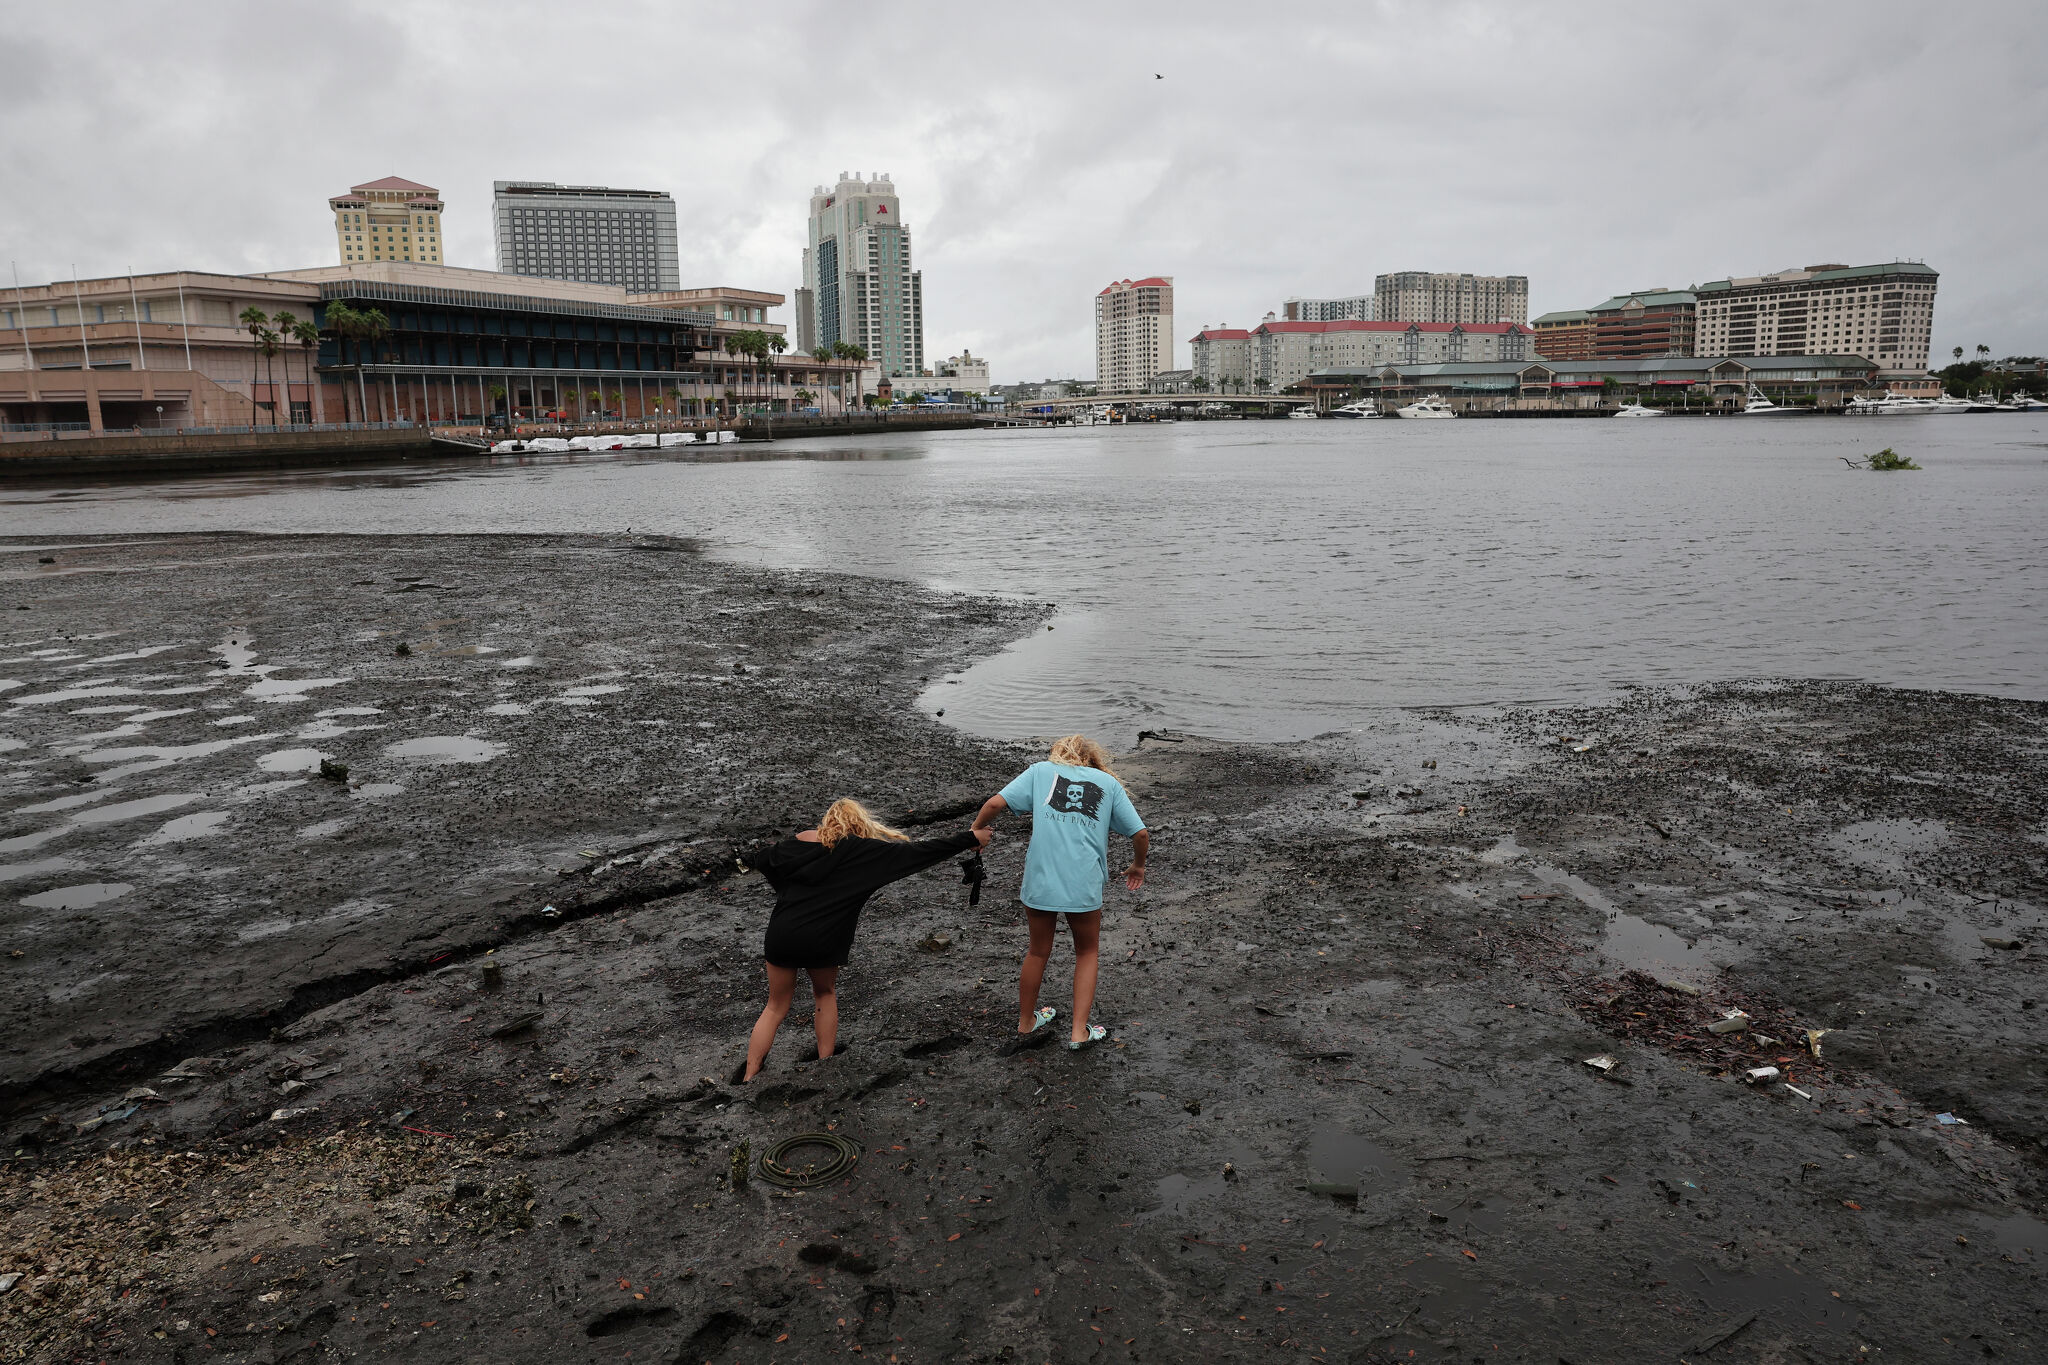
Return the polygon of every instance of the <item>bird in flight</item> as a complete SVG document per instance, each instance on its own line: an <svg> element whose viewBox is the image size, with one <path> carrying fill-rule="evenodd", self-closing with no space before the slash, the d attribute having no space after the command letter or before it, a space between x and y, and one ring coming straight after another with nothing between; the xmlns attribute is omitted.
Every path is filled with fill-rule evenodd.
<svg viewBox="0 0 2048 1365"><path fill-rule="evenodd" d="M1163 75L1155 72L1155 80L1163 80Z"/></svg>

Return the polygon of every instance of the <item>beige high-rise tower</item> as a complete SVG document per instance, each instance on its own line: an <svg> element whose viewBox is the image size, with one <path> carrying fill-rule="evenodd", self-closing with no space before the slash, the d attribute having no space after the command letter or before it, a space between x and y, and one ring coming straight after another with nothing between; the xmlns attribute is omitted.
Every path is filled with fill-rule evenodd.
<svg viewBox="0 0 2048 1365"><path fill-rule="evenodd" d="M353 187L349 193L331 198L341 263L388 260L443 264L444 260L440 221L444 205L434 188L393 176Z"/></svg>
<svg viewBox="0 0 2048 1365"><path fill-rule="evenodd" d="M1115 281L1099 292L1095 301L1097 383L1104 392L1140 392L1154 375L1173 369L1173 278L1154 276L1135 280Z"/></svg>

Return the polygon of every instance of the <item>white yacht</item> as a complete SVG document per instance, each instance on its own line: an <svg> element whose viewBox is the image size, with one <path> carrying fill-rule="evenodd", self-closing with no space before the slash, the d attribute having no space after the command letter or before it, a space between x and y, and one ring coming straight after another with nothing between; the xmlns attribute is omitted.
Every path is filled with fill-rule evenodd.
<svg viewBox="0 0 2048 1365"><path fill-rule="evenodd" d="M1342 419L1378 419L1382 415L1372 400L1361 398L1330 411L1329 417Z"/></svg>
<svg viewBox="0 0 2048 1365"><path fill-rule="evenodd" d="M1288 414L1289 419L1307 419L1311 420L1318 419L1320 415L1312 406L1300 405L1293 408Z"/></svg>
<svg viewBox="0 0 2048 1365"><path fill-rule="evenodd" d="M1407 406L1397 409L1397 416L1406 419L1454 419L1458 414L1440 398L1432 395L1423 398Z"/></svg>
<svg viewBox="0 0 2048 1365"><path fill-rule="evenodd" d="M1754 384L1750 383L1747 390L1747 400L1743 411L1744 415L1762 415L1790 413L1799 411L1799 409L1776 405Z"/></svg>
<svg viewBox="0 0 2048 1365"><path fill-rule="evenodd" d="M2026 393L2014 391L2001 406L2004 410L2015 411L2022 411L2048 409L2048 404Z"/></svg>
<svg viewBox="0 0 2048 1365"><path fill-rule="evenodd" d="M1965 414L1979 410L1978 405L1967 399L1945 394L1938 399L1930 401L1923 400L1926 406L1921 410L1931 413L1946 415L1956 415Z"/></svg>
<svg viewBox="0 0 2048 1365"><path fill-rule="evenodd" d="M1894 411L1887 399L1869 398L1858 395L1850 398L1843 408L1844 415L1883 415Z"/></svg>
<svg viewBox="0 0 2048 1365"><path fill-rule="evenodd" d="M1649 407L1636 401L1621 405L1612 415L1618 418L1635 418L1660 417L1667 415L1661 410Z"/></svg>

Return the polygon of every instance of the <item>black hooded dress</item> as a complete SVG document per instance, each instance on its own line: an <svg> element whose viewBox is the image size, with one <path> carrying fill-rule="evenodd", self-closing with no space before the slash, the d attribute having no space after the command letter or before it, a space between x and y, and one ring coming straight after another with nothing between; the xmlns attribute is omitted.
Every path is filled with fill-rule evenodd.
<svg viewBox="0 0 2048 1365"><path fill-rule="evenodd" d="M902 841L847 837L830 847L792 837L773 845L756 864L776 893L776 904L764 937L764 958L774 966L796 969L836 967L847 963L861 912L870 896L885 885L980 846L971 831L934 839Z"/></svg>

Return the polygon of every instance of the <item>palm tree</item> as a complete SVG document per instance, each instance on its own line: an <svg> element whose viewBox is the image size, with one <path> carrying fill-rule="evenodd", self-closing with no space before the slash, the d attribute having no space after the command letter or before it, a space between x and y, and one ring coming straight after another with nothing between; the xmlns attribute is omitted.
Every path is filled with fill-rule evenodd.
<svg viewBox="0 0 2048 1365"><path fill-rule="evenodd" d="M493 383L489 386L487 391L494 410L505 398L507 394L506 388L500 384Z"/></svg>
<svg viewBox="0 0 2048 1365"><path fill-rule="evenodd" d="M834 342L832 350L834 357L862 364L869 358L865 348L857 344L844 341ZM854 374L857 404L864 405L866 397L860 371L857 368Z"/></svg>
<svg viewBox="0 0 2048 1365"><path fill-rule="evenodd" d="M1960 346L1956 346L1952 353L1956 361L1960 362L1964 354L1964 348Z"/></svg>
<svg viewBox="0 0 2048 1365"><path fill-rule="evenodd" d="M271 399L272 426L276 425L276 403L275 358L281 350L281 333L266 326L260 330L258 345L264 359Z"/></svg>
<svg viewBox="0 0 2048 1365"><path fill-rule="evenodd" d="M1974 348L1980 364L1988 362L1991 352L1988 346L1980 343Z"/></svg>
<svg viewBox="0 0 2048 1365"><path fill-rule="evenodd" d="M314 348L318 345L320 337L319 329L310 321L294 320L287 335L299 344L302 350L307 383L309 391L309 418L313 392L313 370L312 361ZM281 313L280 318L290 316Z"/></svg>
<svg viewBox="0 0 2048 1365"><path fill-rule="evenodd" d="M615 388L610 396L613 406L619 417L623 420L623 393L621 389Z"/></svg>
<svg viewBox="0 0 2048 1365"><path fill-rule="evenodd" d="M789 350L790 344L782 334L765 335L765 345L774 357L778 358ZM772 377L774 372L773 364L771 360L770 371ZM771 382L771 396L773 390Z"/></svg>
<svg viewBox="0 0 2048 1365"><path fill-rule="evenodd" d="M281 344L292 342L294 336L293 329L298 321L295 315L287 311L281 310L269 320ZM289 394L291 381L289 373L289 356L287 351L285 359L286 383L285 405L288 423L296 424L292 415L292 408Z"/></svg>
<svg viewBox="0 0 2048 1365"><path fill-rule="evenodd" d="M268 315L251 304L243 310L238 319L252 337L252 375L251 398L252 403L251 424L256 425L257 408L256 391L259 380L261 353L260 333L269 323Z"/></svg>
<svg viewBox="0 0 2048 1365"><path fill-rule="evenodd" d="M388 317L376 307L357 311L344 303L333 303L326 308L327 321L341 339L355 342L354 368L357 374L359 395L358 418L365 422L369 421L364 375L364 346L380 340L389 333ZM383 407L383 398L380 392L380 415Z"/></svg>
<svg viewBox="0 0 2048 1365"><path fill-rule="evenodd" d="M590 404L599 405L599 416L602 417L602 394L598 389L592 388L584 395Z"/></svg>

